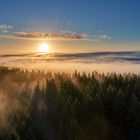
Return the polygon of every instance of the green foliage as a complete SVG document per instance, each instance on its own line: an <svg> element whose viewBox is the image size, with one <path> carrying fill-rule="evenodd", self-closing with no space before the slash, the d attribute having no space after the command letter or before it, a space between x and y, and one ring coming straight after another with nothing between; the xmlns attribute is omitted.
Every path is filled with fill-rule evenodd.
<svg viewBox="0 0 140 140"><path fill-rule="evenodd" d="M6 138L6 140L20 140L19 134L13 129L11 129L7 135Z"/></svg>
<svg viewBox="0 0 140 140"><path fill-rule="evenodd" d="M47 73L39 71L34 71L30 72L17 69L2 69L0 72L0 91L4 91L0 95L5 98L4 108L8 110L7 116L0 118L0 123L3 124L0 128L0 139L15 140L53 140L101 140L105 139L110 140L114 139L115 140L140 140L140 85L139 87L140 79L139 75L130 74L118 75L114 73L105 75L94 71L91 75L85 73L81 74L76 71L72 74L60 73Z"/></svg>

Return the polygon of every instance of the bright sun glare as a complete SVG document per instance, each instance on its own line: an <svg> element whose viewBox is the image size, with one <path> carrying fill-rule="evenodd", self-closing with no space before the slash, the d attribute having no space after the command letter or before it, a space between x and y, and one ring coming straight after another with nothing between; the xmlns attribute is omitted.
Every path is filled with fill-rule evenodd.
<svg viewBox="0 0 140 140"><path fill-rule="evenodd" d="M43 43L39 44L38 52L39 51L41 53L48 53L49 49L49 45L46 43Z"/></svg>

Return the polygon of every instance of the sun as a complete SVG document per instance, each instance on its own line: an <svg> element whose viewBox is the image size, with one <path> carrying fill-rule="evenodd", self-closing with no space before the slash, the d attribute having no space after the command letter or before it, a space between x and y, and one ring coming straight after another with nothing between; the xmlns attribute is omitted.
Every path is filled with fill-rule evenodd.
<svg viewBox="0 0 140 140"><path fill-rule="evenodd" d="M41 43L40 45L39 43L38 51L41 53L48 53L49 51L49 45L46 43Z"/></svg>

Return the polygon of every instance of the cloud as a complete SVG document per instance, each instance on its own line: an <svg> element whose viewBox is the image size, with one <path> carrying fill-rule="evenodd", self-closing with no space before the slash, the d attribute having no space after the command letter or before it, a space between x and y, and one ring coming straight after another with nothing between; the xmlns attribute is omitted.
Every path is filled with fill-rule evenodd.
<svg viewBox="0 0 140 140"><path fill-rule="evenodd" d="M4 55L0 54L0 66L12 68L14 67L23 69L34 70L42 70L46 72L71 72L77 70L80 72L90 72L94 70L107 73L110 72L117 72L124 73L131 72L139 73L140 65L140 53L139 51L129 52L126 51L122 52L98 52L94 51L96 52L78 53L65 53L42 54L38 53L26 54L14 54Z"/></svg>
<svg viewBox="0 0 140 140"><path fill-rule="evenodd" d="M23 30L22 28L23 32L27 32L31 31L31 28L23 28Z"/></svg>
<svg viewBox="0 0 140 140"><path fill-rule="evenodd" d="M2 59L10 58L10 60L11 62L13 57L13 61L27 61L27 63L30 61L35 62L37 61L41 63L43 61L48 62L52 62L56 61L59 62L64 61L68 61L86 63L113 63L118 62L123 63L140 64L140 51L120 51L116 52L110 51L100 51L98 52L94 51L96 52L78 53L54 53L41 55L37 53L25 54L1 54L0 57ZM1 60L0 63L1 65Z"/></svg>
<svg viewBox="0 0 140 140"><path fill-rule="evenodd" d="M61 30L60 33L63 34L74 34L72 35L77 34L79 33L68 30Z"/></svg>
<svg viewBox="0 0 140 140"><path fill-rule="evenodd" d="M108 40L112 38L106 34L99 34L101 35L97 35L89 36L90 41L91 40L95 40L97 41Z"/></svg>
<svg viewBox="0 0 140 140"><path fill-rule="evenodd" d="M105 40L111 39L111 37L105 34L97 36L99 38Z"/></svg>
<svg viewBox="0 0 140 140"><path fill-rule="evenodd" d="M0 32L6 33L10 31L13 27L12 25L2 24L0 24Z"/></svg>
<svg viewBox="0 0 140 140"><path fill-rule="evenodd" d="M75 32L69 31L60 31L60 33L53 33L37 32L28 32L24 31L26 32L15 32L11 34L0 34L0 38L9 38L18 39L33 40L84 40L99 41L106 40L110 39L110 37L104 34L102 35L93 35L93 36L86 34L79 34Z"/></svg>
<svg viewBox="0 0 140 140"><path fill-rule="evenodd" d="M12 34L4 34L4 35L2 34L1 33L0 38L8 38L19 39L34 40L75 40L73 39L77 40L80 40L85 39L79 34L69 34L63 33L65 34L50 33L34 32L28 33L30 32L16 32Z"/></svg>

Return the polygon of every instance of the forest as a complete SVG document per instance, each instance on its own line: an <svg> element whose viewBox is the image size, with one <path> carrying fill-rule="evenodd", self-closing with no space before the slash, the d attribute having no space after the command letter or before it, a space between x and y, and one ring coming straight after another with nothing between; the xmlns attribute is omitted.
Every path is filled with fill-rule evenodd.
<svg viewBox="0 0 140 140"><path fill-rule="evenodd" d="M80 73L76 71L72 73L61 73L59 72L55 73L31 70L31 71L14 68L1 67L0 70L0 140L140 140L140 75L132 73L122 74L110 73L106 74L95 71L91 73Z"/></svg>

